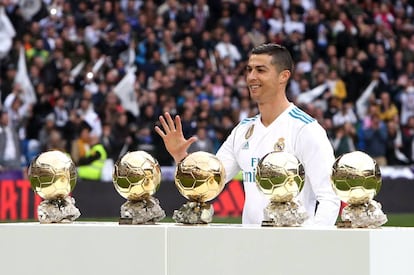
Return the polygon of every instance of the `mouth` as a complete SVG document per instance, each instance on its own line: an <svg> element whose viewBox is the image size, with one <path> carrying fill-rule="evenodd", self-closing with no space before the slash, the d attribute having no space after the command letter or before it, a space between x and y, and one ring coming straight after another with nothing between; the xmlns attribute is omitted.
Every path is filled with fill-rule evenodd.
<svg viewBox="0 0 414 275"><path fill-rule="evenodd" d="M255 85L249 85L249 89L252 93L253 92L260 88L262 86L258 84L253 84Z"/></svg>

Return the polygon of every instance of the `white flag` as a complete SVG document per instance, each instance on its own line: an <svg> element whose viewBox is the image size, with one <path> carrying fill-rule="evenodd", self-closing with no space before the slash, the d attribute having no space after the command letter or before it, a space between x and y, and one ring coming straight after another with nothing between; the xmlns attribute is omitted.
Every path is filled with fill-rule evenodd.
<svg viewBox="0 0 414 275"><path fill-rule="evenodd" d="M14 36L15 38L16 32L7 15L6 14L3 6L0 6L0 59L1 59L8 55L9 52L12 46L12 40Z"/></svg>
<svg viewBox="0 0 414 275"><path fill-rule="evenodd" d="M31 19L34 15L40 11L41 7L41 0L19 0L19 7L22 15L25 20L27 21L31 20Z"/></svg>
<svg viewBox="0 0 414 275"><path fill-rule="evenodd" d="M378 84L378 80L372 80L370 84L368 86L363 92L356 102L356 108L357 114L360 119L363 119L365 116L367 112L368 107L368 103L369 99L375 88Z"/></svg>
<svg viewBox="0 0 414 275"><path fill-rule="evenodd" d="M115 93L120 99L122 105L124 109L129 111L135 116L139 116L139 109L137 101L137 97L134 88L136 77L135 72L137 67L132 67L128 69L126 74L121 80L114 88Z"/></svg>
<svg viewBox="0 0 414 275"><path fill-rule="evenodd" d="M37 100L34 88L27 72L25 53L23 46L20 47L17 69L17 72L15 77L14 82L20 84L23 91L22 93L25 103L35 103Z"/></svg>
<svg viewBox="0 0 414 275"><path fill-rule="evenodd" d="M84 60L80 62L71 70L70 75L73 78L77 77L85 65L85 61Z"/></svg>
<svg viewBox="0 0 414 275"><path fill-rule="evenodd" d="M322 94L328 87L328 85L326 84L322 84L306 92L299 94L297 98L297 103L307 104L310 103L316 98Z"/></svg>
<svg viewBox="0 0 414 275"><path fill-rule="evenodd" d="M217 70L217 64L216 59L214 55L210 50L209 52L209 57L212 67L213 71L216 72Z"/></svg>
<svg viewBox="0 0 414 275"><path fill-rule="evenodd" d="M92 69L92 73L95 74L99 71L104 63L106 58L104 57L106 56L101 56L94 65Z"/></svg>

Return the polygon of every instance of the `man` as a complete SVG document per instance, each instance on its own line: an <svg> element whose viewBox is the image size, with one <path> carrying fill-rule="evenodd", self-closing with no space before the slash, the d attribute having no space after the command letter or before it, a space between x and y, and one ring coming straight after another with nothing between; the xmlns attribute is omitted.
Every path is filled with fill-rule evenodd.
<svg viewBox="0 0 414 275"><path fill-rule="evenodd" d="M0 173L4 170L21 170L21 154L20 141L16 129L11 127L9 119L9 115L7 111L3 109L4 110L0 110Z"/></svg>
<svg viewBox="0 0 414 275"><path fill-rule="evenodd" d="M105 163L107 159L107 153L104 147L100 142L98 137L94 135L90 135L89 141L90 149L86 151L85 156L80 158L78 164L78 175L80 179L89 180L93 180L97 181L101 179L102 173Z"/></svg>
<svg viewBox="0 0 414 275"><path fill-rule="evenodd" d="M330 178L334 157L333 150L325 131L316 121L289 101L286 96L286 87L293 70L293 62L291 56L286 48L277 44L264 44L258 46L251 51L246 70L246 81L249 88L251 99L258 104L259 114L254 117L243 119L232 131L217 153L217 157L222 161L226 171L227 181L234 177L242 169L245 194L245 202L242 219L244 224L260 224L263 219L263 210L269 202L257 188L254 177L258 161L267 153L278 149L295 155L303 164L305 171L305 184L298 198L304 206L309 216L304 225L334 225L339 212L340 201L332 189ZM161 136L167 149L177 163L187 156L187 149L195 141L196 137L185 139L182 133L180 116L176 116L174 120L166 113L159 118L163 131L159 126L155 127L156 132Z"/></svg>

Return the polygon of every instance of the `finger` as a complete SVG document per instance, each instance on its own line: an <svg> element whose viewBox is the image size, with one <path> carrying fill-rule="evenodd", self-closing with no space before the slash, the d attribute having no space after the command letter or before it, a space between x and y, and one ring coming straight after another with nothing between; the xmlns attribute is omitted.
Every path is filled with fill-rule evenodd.
<svg viewBox="0 0 414 275"><path fill-rule="evenodd" d="M187 148L191 146L190 145L196 141L197 141L197 137L194 136L192 137L188 139L187 138L186 145Z"/></svg>
<svg viewBox="0 0 414 275"><path fill-rule="evenodd" d="M173 120L170 114L169 113L165 113L166 120L168 124L170 131L174 131L176 130L174 121Z"/></svg>
<svg viewBox="0 0 414 275"><path fill-rule="evenodd" d="M168 134L170 131L169 127L164 117L162 115L161 117L160 115L159 120L165 132L165 134Z"/></svg>
<svg viewBox="0 0 414 275"><path fill-rule="evenodd" d="M155 126L155 131L163 138L166 136L164 132L157 126Z"/></svg>
<svg viewBox="0 0 414 275"><path fill-rule="evenodd" d="M182 132L182 125L181 120L179 115L176 115L175 118L175 125L176 129L178 132Z"/></svg>

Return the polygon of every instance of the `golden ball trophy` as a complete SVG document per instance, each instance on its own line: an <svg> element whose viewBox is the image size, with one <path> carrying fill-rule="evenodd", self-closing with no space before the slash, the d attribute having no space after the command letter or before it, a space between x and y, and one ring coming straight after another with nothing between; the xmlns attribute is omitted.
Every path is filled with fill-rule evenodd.
<svg viewBox="0 0 414 275"><path fill-rule="evenodd" d="M79 209L75 207L75 200L69 195L76 185L77 177L76 167L72 160L67 154L56 150L41 153L32 160L28 169L28 177L32 188L40 197L44 199L39 205L37 210L38 214L38 219L40 223L69 223L77 219L80 215Z"/></svg>
<svg viewBox="0 0 414 275"><path fill-rule="evenodd" d="M225 182L225 170L220 160L214 155L208 152L198 151L190 154L179 163L177 165L175 176L175 184L180 193L189 201L183 205L180 209L174 211L173 218L177 223L190 224L207 224L211 222L214 214L214 208L208 201L212 200L223 190Z"/></svg>
<svg viewBox="0 0 414 275"><path fill-rule="evenodd" d="M302 163L293 155L289 153L281 151L272 151L261 158L257 166L256 175L256 182L259 189L270 201L264 210L264 219L261 226L301 226L308 216L304 208L296 198L299 193L303 188L305 175Z"/></svg>
<svg viewBox="0 0 414 275"><path fill-rule="evenodd" d="M133 151L127 153L116 161L114 166L113 175L113 184L118 193L128 201L121 205L119 224L151 224L160 221L165 217L165 213L159 204L159 200L153 197L160 185L161 179L161 173L158 161L145 151Z"/></svg>
<svg viewBox="0 0 414 275"><path fill-rule="evenodd" d="M381 204L373 199L380 190L382 182L381 173L378 165L375 160L365 153L360 151L355 151L341 155L335 160L332 172L332 182L334 190L341 200L348 204L343 209L341 215L342 222L339 227L366 228L377 228L387 222L387 218L381 208Z"/></svg>

